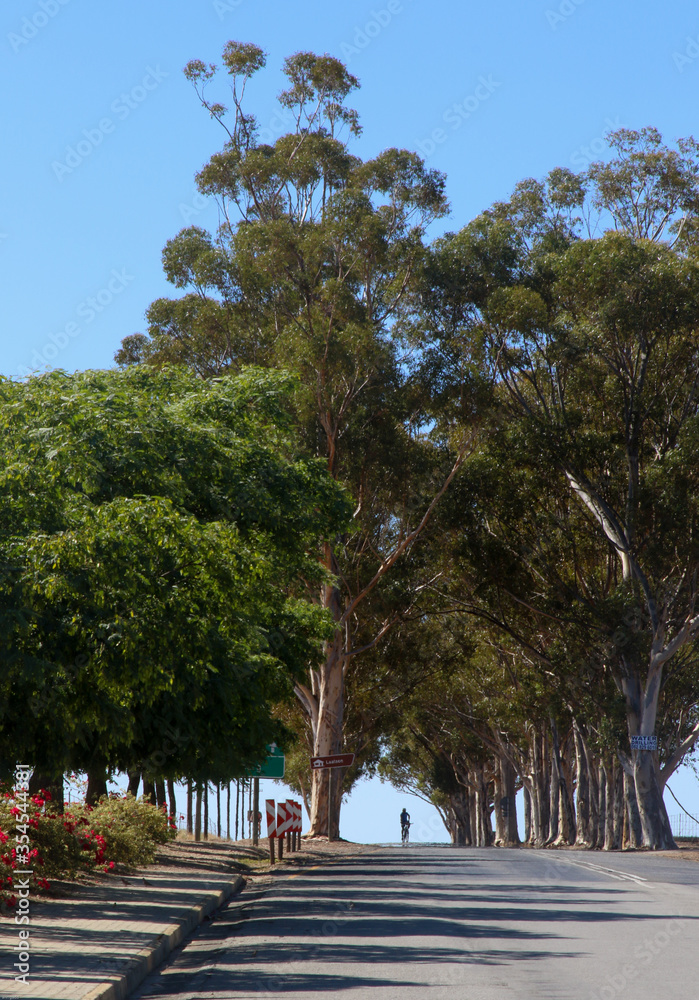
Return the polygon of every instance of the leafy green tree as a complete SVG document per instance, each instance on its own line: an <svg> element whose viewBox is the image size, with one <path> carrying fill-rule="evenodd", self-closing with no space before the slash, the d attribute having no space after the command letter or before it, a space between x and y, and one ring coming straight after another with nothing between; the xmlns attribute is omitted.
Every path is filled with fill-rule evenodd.
<svg viewBox="0 0 699 1000"><path fill-rule="evenodd" d="M159 774L222 780L234 776L264 754L265 743L282 733L271 706L293 692L293 681L318 653L330 625L322 611L301 596L307 580L322 581L317 555L322 536L342 529L349 513L348 500L318 460L299 458L286 414L289 378L261 371L205 382L188 372L132 368L126 372L60 373L0 385L0 419L3 428L2 521L3 698L0 717L3 770L10 771L18 755L53 774L76 768L132 768L145 761Z"/></svg>

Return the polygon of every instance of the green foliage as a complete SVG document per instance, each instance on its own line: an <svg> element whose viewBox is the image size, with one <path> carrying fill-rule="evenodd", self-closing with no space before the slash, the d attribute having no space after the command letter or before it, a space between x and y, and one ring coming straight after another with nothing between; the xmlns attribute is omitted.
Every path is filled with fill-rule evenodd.
<svg viewBox="0 0 699 1000"><path fill-rule="evenodd" d="M145 865L153 862L158 846L174 839L176 831L171 827L165 811L129 794L123 798L103 797L95 807L79 806L72 809L73 814L84 819L91 828L105 839L104 853L110 861L131 866Z"/></svg>
<svg viewBox="0 0 699 1000"><path fill-rule="evenodd" d="M59 373L0 386L0 424L3 429L4 464L0 479L4 573L0 581L0 607L5 618L0 741L5 769L10 770L18 754L52 769L86 769L93 764L125 768L156 755L168 775L195 774L223 780L241 772L281 730L271 717L271 703L290 696L293 677L317 656L328 626L323 614L302 599L306 581L322 581L317 555L320 538L345 524L348 501L317 460L298 459L286 412L292 385L285 374L255 371L206 383L184 371L131 370L124 372ZM17 713L18 698L31 712Z"/></svg>

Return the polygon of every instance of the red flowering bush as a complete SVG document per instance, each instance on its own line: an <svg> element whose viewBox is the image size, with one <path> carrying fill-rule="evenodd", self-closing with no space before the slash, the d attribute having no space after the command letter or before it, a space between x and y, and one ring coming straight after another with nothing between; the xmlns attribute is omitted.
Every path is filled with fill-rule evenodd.
<svg viewBox="0 0 699 1000"><path fill-rule="evenodd" d="M16 904L13 888L16 879L24 878L22 873L30 871L30 888L47 889L50 884L48 880L74 877L81 872L99 870L110 871L117 861L129 865L140 865L152 862L158 845L175 836L164 811L129 795L123 798L105 797L94 807L78 804L67 808L64 814L57 813L51 804L50 795L43 791L25 802L12 792L6 792L0 803L0 902L12 906Z"/></svg>
<svg viewBox="0 0 699 1000"><path fill-rule="evenodd" d="M15 891L21 881L24 888L28 878L30 888L44 889L48 887L44 869L44 859L36 842L36 835L42 810L50 796L46 792L39 796L16 795L13 790L4 791L0 804L0 903L13 907L17 901Z"/></svg>
<svg viewBox="0 0 699 1000"><path fill-rule="evenodd" d="M165 812L142 799L137 799L128 794L123 798L103 797L98 804L89 811L89 823L92 830L106 841L108 857L116 862L137 866L151 863L154 859L158 845L174 838L177 830L171 827ZM88 808L84 806L75 811Z"/></svg>

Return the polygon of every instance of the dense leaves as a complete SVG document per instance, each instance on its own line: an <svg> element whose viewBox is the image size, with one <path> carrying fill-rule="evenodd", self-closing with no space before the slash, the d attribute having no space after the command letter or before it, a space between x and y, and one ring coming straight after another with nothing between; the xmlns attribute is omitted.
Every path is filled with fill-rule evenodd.
<svg viewBox="0 0 699 1000"><path fill-rule="evenodd" d="M294 678L315 656L328 627L321 610L301 600L302 580L322 581L316 552L322 535L340 529L348 513L347 500L317 461L296 458L284 413L289 386L287 377L258 373L204 383L183 371L67 374L58 373L0 387L4 456L0 497L3 510L3 657L2 741L4 766L9 769L19 756L54 771L95 766L132 767L156 754L159 773L220 778L240 773L281 730L270 714L272 704L290 695ZM16 704L30 706L29 714L14 711Z"/></svg>

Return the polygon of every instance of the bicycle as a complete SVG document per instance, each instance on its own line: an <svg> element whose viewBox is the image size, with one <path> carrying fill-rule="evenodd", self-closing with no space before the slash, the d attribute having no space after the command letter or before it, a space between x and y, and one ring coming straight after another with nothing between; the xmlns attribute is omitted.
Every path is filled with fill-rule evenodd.
<svg viewBox="0 0 699 1000"><path fill-rule="evenodd" d="M409 842L409 834L410 822L404 824L402 824L401 833L402 845L407 845Z"/></svg>

